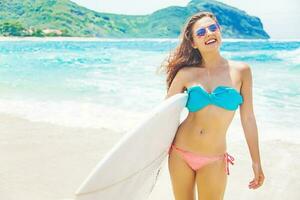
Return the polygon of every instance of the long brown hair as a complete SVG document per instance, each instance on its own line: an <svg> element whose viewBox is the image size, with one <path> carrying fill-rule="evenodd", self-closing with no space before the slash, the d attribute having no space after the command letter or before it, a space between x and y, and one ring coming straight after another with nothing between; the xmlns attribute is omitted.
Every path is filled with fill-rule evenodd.
<svg viewBox="0 0 300 200"><path fill-rule="evenodd" d="M159 69L160 70L162 69L167 75L166 81L167 89L168 91L169 89L171 84L178 71L182 68L192 66L197 66L197 65L201 66L202 62L202 57L200 51L192 46L193 39L193 35L192 28L196 21L206 16L210 17L217 22L217 20L213 13L205 11L203 11L195 14L191 16L185 24L179 37L180 41L181 41L177 47L172 51L171 52L169 56L162 64Z"/></svg>

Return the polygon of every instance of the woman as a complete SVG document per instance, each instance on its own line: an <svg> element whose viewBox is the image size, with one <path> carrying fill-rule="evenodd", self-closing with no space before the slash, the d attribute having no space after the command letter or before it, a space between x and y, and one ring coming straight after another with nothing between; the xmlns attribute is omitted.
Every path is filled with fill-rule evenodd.
<svg viewBox="0 0 300 200"><path fill-rule="evenodd" d="M264 181L264 175L261 164L259 151L257 127L253 111L252 94L252 75L251 68L245 63L228 60L220 55L220 48L222 39L220 27L216 18L211 12L201 12L192 16L185 26L181 35L181 42L174 52L169 58L167 64L163 65L166 69L168 75L167 80L168 91L166 99L178 93L183 93L186 89L189 96L186 106L190 112L187 117L178 128L176 135L170 148L168 161L174 196L176 200L191 200L195 199L195 184L197 185L198 197L205 200L222 200L224 196L227 180L227 175L229 175L229 164L233 164L234 158L226 152L226 132L234 116L236 108L240 107L240 116L246 140L251 154L253 171L255 176L248 186L251 189L255 189L261 186Z"/></svg>

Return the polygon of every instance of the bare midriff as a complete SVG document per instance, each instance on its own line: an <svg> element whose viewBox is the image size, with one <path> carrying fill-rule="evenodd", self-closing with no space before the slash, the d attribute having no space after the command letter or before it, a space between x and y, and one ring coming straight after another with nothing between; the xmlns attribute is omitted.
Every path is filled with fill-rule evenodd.
<svg viewBox="0 0 300 200"><path fill-rule="evenodd" d="M177 132L173 142L176 146L185 150L204 155L212 156L217 155L221 155L226 152L226 133L229 126L234 116L235 111L230 111L214 105L208 105L202 109L195 112L189 112L187 117L180 125L177 130Z"/></svg>

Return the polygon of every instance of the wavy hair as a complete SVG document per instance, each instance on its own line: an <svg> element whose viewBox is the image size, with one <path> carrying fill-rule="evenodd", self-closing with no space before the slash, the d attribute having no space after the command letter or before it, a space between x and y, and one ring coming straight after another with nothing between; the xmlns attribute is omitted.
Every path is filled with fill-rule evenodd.
<svg viewBox="0 0 300 200"><path fill-rule="evenodd" d="M202 64L202 59L201 52L197 49L192 47L193 39L193 35L192 28L195 23L200 19L206 16L211 18L217 22L217 19L213 13L207 11L203 11L195 14L191 16L185 24L179 37L180 41L178 45L174 50L170 52L169 56L164 60L159 69L159 71L164 71L167 75L166 79L167 91L168 91L175 76L180 69L186 67L190 67L199 65L200 67Z"/></svg>

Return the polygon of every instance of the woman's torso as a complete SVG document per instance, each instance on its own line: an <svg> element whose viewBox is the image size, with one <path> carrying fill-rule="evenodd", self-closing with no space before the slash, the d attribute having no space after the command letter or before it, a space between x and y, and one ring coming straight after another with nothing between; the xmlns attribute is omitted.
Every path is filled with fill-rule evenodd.
<svg viewBox="0 0 300 200"><path fill-rule="evenodd" d="M175 137L173 143L177 146L196 153L207 155L218 155L226 152L226 132L234 116L235 111L225 109L212 104L210 104L195 112L189 112L187 117L181 124L178 129ZM193 67L183 69L188 76L188 80L185 84L185 88L190 88L191 86L198 85L202 86L204 90L210 93L218 86L223 85L230 86L240 92L241 82L241 75L238 67L240 63L230 61L212 71L211 71L209 77L205 68Z"/></svg>

